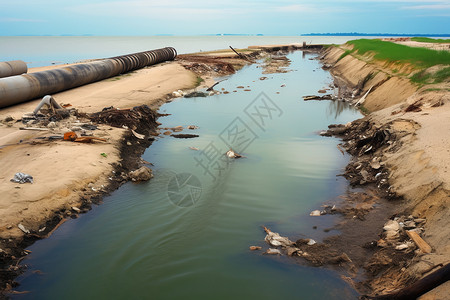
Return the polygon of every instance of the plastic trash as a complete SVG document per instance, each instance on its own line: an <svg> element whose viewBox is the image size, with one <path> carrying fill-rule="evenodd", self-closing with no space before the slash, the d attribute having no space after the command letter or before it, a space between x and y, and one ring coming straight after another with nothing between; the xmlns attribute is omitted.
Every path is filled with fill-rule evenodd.
<svg viewBox="0 0 450 300"><path fill-rule="evenodd" d="M19 172L14 175L14 177L9 181L22 184L27 183L33 183L33 177L30 175L23 173Z"/></svg>

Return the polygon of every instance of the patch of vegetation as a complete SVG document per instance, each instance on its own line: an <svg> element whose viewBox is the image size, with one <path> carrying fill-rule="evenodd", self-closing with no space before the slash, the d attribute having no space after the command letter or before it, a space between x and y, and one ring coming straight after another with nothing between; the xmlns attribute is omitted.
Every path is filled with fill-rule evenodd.
<svg viewBox="0 0 450 300"><path fill-rule="evenodd" d="M450 78L450 67L446 67L434 73L427 72L425 69L420 71L416 73L410 78L413 82L421 84L434 83L439 83L443 82L449 78Z"/></svg>
<svg viewBox="0 0 450 300"><path fill-rule="evenodd" d="M427 92L428 91L450 91L450 88L429 88L424 90Z"/></svg>
<svg viewBox="0 0 450 300"><path fill-rule="evenodd" d="M390 42L378 40L360 39L347 42L348 45L353 45L353 49L351 53L357 53L361 55L368 54L372 54L374 60L384 61L390 63L394 63L397 65L406 64L419 71L409 78L411 81L418 84L427 84L444 82L450 78L450 67L446 67L450 64L450 51L438 51L430 49L417 47L411 47ZM445 66L436 72L429 72L426 69L437 65L441 65ZM394 69L393 73L397 73L399 69Z"/></svg>
<svg viewBox="0 0 450 300"><path fill-rule="evenodd" d="M370 112L367 108L362 105L359 107L359 109L364 115L368 115Z"/></svg>
<svg viewBox="0 0 450 300"><path fill-rule="evenodd" d="M345 50L343 54L338 58L337 62L339 61L348 55L352 53L352 50Z"/></svg>
<svg viewBox="0 0 450 300"><path fill-rule="evenodd" d="M378 40L360 39L347 42L349 44L354 46L353 51L362 55L370 53L374 54L374 59L391 62L407 63L419 68L425 68L440 64L450 65L450 51L438 51L425 48L411 47L390 42Z"/></svg>
<svg viewBox="0 0 450 300"><path fill-rule="evenodd" d="M199 76L197 76L195 86L196 87L200 86L201 83L204 82L204 79Z"/></svg>
<svg viewBox="0 0 450 300"><path fill-rule="evenodd" d="M364 88L364 87L368 81L369 81L375 77L375 74L372 72L371 72L367 74L364 78L361 83L361 87Z"/></svg>
<svg viewBox="0 0 450 300"><path fill-rule="evenodd" d="M450 43L450 39L435 39L424 37L414 37L410 39L412 40L411 41L421 42L434 43Z"/></svg>

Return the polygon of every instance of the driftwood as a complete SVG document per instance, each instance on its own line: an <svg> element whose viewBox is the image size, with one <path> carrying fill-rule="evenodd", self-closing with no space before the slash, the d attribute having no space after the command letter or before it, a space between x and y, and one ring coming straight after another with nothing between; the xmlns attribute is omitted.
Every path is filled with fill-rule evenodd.
<svg viewBox="0 0 450 300"><path fill-rule="evenodd" d="M397 300L407 300L416 299L422 295L428 292L449 280L450 280L450 263L447 263L445 266L430 274L424 277L413 284L398 291L388 294L377 296L362 296L361 299L382 300L386 299Z"/></svg>
<svg viewBox="0 0 450 300"><path fill-rule="evenodd" d="M250 60L244 55L239 53L231 46L228 47L233 51L233 52L237 54L239 58L246 60L250 62L252 61Z"/></svg>
<svg viewBox="0 0 450 300"><path fill-rule="evenodd" d="M221 80L215 83L206 90L207 91L212 91L215 86L224 81L228 79L224 79L222 80Z"/></svg>
<svg viewBox="0 0 450 300"><path fill-rule="evenodd" d="M423 253L431 253L432 251L432 249L416 232L412 231L406 231L407 235L411 238Z"/></svg>

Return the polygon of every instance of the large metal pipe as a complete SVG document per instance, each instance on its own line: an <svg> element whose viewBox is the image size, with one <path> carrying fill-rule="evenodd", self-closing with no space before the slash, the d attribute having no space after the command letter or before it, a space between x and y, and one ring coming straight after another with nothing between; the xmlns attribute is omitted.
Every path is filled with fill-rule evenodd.
<svg viewBox="0 0 450 300"><path fill-rule="evenodd" d="M28 67L27 69L27 65L24 61L18 60L13 61L1 62L0 63L0 78L12 76L19 75L26 73L27 73Z"/></svg>
<svg viewBox="0 0 450 300"><path fill-rule="evenodd" d="M55 93L108 78L114 76L162 62L175 59L177 53L175 49L171 47L131 54L80 64L69 66L62 68L33 73L25 75L15 76L4 78L0 78L0 108L20 103L50 94Z"/></svg>

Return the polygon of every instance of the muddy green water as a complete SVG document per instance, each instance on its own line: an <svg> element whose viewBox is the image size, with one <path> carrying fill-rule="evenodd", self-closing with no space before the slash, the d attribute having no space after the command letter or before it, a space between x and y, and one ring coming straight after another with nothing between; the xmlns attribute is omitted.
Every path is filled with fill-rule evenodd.
<svg viewBox="0 0 450 300"><path fill-rule="evenodd" d="M248 249L252 244L266 248L262 224L293 239L311 237L317 240L337 232L324 233L323 229L331 226L336 220L330 216L318 218L309 217L310 211L345 192L347 182L336 175L342 172L347 160L337 149L338 139L320 137L317 133L331 123L344 123L359 117L359 113L340 102L304 102L301 96L313 94L330 84L331 78L310 55L295 52L288 56L292 61L290 73L262 75L258 65L246 67L217 86L231 92L206 98L179 99L162 107L160 112L172 115L160 118L163 127L196 125L200 128L183 132L200 134L200 138L190 139L158 138L142 157L154 164L155 179L143 184L126 184L105 199L103 204L77 219L65 223L48 239L39 241L29 248L32 252L23 263L29 266L29 271L19 278L19 290L31 292L14 299L288 299L354 299L358 296L334 271L300 265L292 258L261 255ZM229 144L247 157L239 160L222 160ZM192 175L183 186L183 173ZM248 87L251 91L244 91L236 86ZM262 76L267 76L268 80L258 80ZM199 152L188 148L197 146Z"/></svg>

